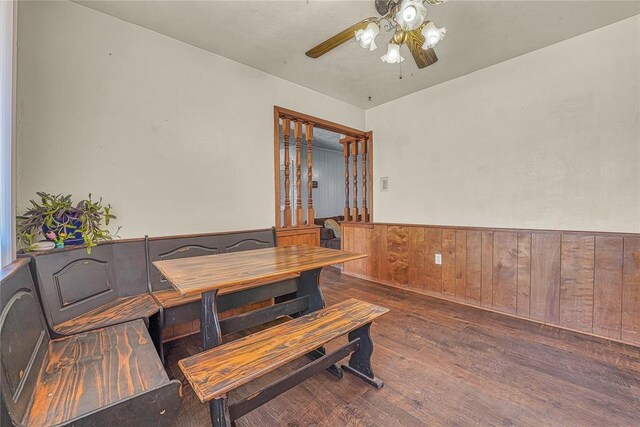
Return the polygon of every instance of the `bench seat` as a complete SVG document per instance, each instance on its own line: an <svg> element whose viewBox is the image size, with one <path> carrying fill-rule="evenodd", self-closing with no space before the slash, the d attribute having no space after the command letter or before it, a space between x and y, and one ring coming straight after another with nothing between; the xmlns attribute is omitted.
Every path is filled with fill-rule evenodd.
<svg viewBox="0 0 640 427"><path fill-rule="evenodd" d="M176 394L180 394L179 383L170 381L157 354L142 320L130 322L66 337L50 341L46 358L38 376L31 405L25 419L25 425L37 426L65 424L84 417L91 413L125 401L133 402L131 398L151 392L171 384ZM178 406L179 400L174 399Z"/></svg>
<svg viewBox="0 0 640 427"><path fill-rule="evenodd" d="M181 382L168 378L144 321L138 320L52 340L33 281L29 265L31 258L21 258L0 270L0 393L2 397L0 416L1 426L107 426L111 425L158 426L168 425L177 414L181 401Z"/></svg>
<svg viewBox="0 0 640 427"><path fill-rule="evenodd" d="M207 402L220 397L248 382L266 374L289 362L313 351L330 341L371 323L374 319L386 313L389 309L354 299L350 299L324 309L316 311L265 330L211 349L179 361L179 365L201 402Z"/></svg>
<svg viewBox="0 0 640 427"><path fill-rule="evenodd" d="M64 335L70 335L130 321L150 317L158 312L160 307L149 293L145 293L138 295L119 298L95 309L83 314L53 326L53 330L59 334Z"/></svg>
<svg viewBox="0 0 640 427"><path fill-rule="evenodd" d="M180 306L202 300L201 299L201 294L195 294L183 295L178 291L174 289L167 289L153 292L153 295L159 304L166 309ZM291 279L295 279L299 277L299 274L287 274L276 277L253 282L235 287L222 289L219 294L221 295L233 293L243 290Z"/></svg>

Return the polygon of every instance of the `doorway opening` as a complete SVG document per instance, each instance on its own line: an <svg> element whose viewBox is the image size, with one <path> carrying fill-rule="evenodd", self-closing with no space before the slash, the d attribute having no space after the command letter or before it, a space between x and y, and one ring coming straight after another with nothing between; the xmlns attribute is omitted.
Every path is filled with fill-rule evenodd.
<svg viewBox="0 0 640 427"><path fill-rule="evenodd" d="M362 131L297 112L274 106L274 150L276 234L278 245L306 244L341 248L340 222L368 223L372 222L372 187L370 183L372 176L372 133Z"/></svg>

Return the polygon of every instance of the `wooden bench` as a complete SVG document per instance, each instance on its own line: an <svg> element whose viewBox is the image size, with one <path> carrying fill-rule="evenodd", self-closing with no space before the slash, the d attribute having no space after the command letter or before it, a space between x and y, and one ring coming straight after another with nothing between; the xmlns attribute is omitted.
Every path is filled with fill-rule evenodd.
<svg viewBox="0 0 640 427"><path fill-rule="evenodd" d="M143 321L138 320L52 340L40 306L28 267L28 259L21 259L2 269L0 284L1 292L0 334L2 402L2 425L52 426L59 425L168 425L177 413L181 400L181 383L169 380Z"/></svg>
<svg viewBox="0 0 640 427"><path fill-rule="evenodd" d="M373 346L370 335L370 325L374 319L388 312L386 308L353 299L349 299L327 308L307 314L279 325L211 349L179 361L179 366L202 403L209 402L213 426L225 426L308 378L351 354L350 362L342 368L380 389L384 383L373 375L370 362ZM334 339L347 334L350 341L333 352L318 357L312 362L229 407L227 397L229 392L250 381L268 373L293 360L310 353Z"/></svg>

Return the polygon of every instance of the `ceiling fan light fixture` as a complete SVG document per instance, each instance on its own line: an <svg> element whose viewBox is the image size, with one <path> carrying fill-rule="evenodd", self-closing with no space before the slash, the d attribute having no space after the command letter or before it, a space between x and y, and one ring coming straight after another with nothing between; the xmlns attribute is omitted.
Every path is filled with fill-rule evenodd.
<svg viewBox="0 0 640 427"><path fill-rule="evenodd" d="M422 49L430 49L434 47L441 41L445 38L446 32L446 27L438 28L432 22L428 22L422 30L422 34L425 40L424 44L422 45Z"/></svg>
<svg viewBox="0 0 640 427"><path fill-rule="evenodd" d="M440 4L447 0L373 0L380 17L368 17L339 32L311 49L304 54L311 58L317 58L345 43L355 38L362 48L372 51L377 48L375 39L379 34L381 29L393 34L388 43L387 52L380 57L383 62L391 64L397 64L405 61L401 54L401 46L405 45L420 70L435 63L438 59L433 47L445 38L446 28L438 28L427 19L427 7Z"/></svg>
<svg viewBox="0 0 640 427"><path fill-rule="evenodd" d="M375 50L377 47L375 43L375 38L379 32L379 26L375 23L369 23L365 29L355 31L355 38L359 43L362 48L368 49L371 51Z"/></svg>
<svg viewBox="0 0 640 427"><path fill-rule="evenodd" d="M426 18L427 10L423 4L422 0L403 0L395 16L395 20L397 23L403 30L408 31L414 30L420 27Z"/></svg>
<svg viewBox="0 0 640 427"><path fill-rule="evenodd" d="M389 43L387 52L385 55L381 56L381 60L386 63L393 64L397 63L401 63L404 59L400 54L400 45L393 43Z"/></svg>

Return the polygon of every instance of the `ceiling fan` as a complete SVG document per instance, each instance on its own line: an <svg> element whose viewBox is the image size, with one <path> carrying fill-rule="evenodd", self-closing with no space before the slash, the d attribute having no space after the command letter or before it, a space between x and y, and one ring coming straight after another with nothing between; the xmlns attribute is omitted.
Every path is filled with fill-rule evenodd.
<svg viewBox="0 0 640 427"><path fill-rule="evenodd" d="M427 11L425 4L434 5L442 4L444 0L374 0L376 9L381 16L367 18L357 23L328 39L306 52L306 55L312 58L317 58L346 42L354 36L361 46L372 51L376 49L375 38L378 34L381 26L385 31L394 31L394 35L389 42L386 54L380 57L382 61L388 63L399 63L405 60L400 53L400 46L406 43L417 65L421 69L435 63L438 59L434 50L435 45L445 38L446 28L438 28L430 21L426 19Z"/></svg>

